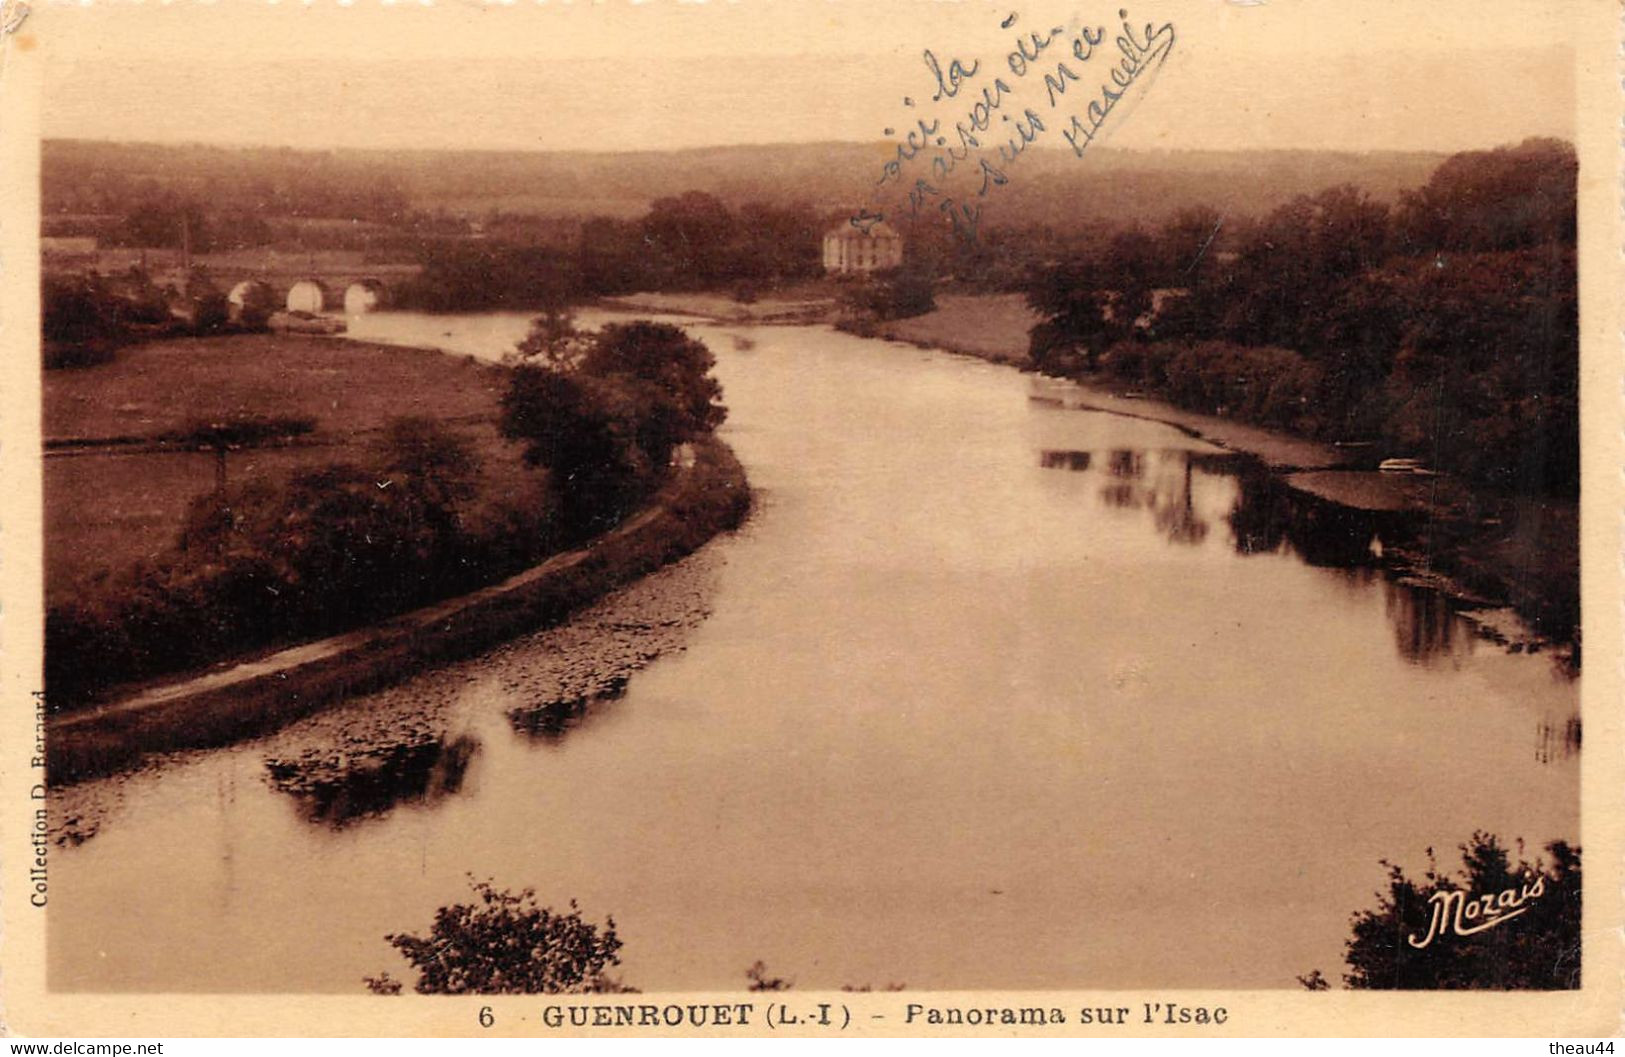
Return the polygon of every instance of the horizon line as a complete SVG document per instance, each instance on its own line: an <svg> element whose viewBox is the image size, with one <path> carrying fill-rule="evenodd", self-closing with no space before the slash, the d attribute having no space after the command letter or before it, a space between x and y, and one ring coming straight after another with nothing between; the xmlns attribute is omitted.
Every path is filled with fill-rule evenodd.
<svg viewBox="0 0 1625 1057"><path fill-rule="evenodd" d="M124 147L168 149L205 149L227 151L282 151L295 153L402 154L464 154L599 157L627 157L701 153L709 151L871 147L883 149L897 145L893 139L829 139L735 142L627 150L504 146L404 146L305 145L256 141L184 139L120 139L74 135L41 135L40 144L91 144ZM1530 140L1554 140L1574 147L1573 138L1555 135L1530 135L1478 146L1423 148L1387 147L1350 148L1257 146L1217 147L1189 147L1102 145L1102 151L1123 155L1229 155L1242 154L1399 155L1449 155L1515 147ZM1067 154L1065 145L1034 144L1031 150Z"/></svg>

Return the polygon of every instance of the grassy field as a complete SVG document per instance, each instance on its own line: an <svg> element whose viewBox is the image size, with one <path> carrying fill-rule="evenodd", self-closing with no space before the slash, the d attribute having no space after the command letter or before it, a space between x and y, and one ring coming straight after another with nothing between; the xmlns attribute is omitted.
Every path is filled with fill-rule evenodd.
<svg viewBox="0 0 1625 1057"><path fill-rule="evenodd" d="M296 335L253 335L155 342L124 349L112 364L45 373L43 409L45 438L58 444L116 438L157 438L197 423L247 416L288 416L315 420L315 431L292 444L232 452L226 470L232 484L253 479L282 480L299 469L339 461L362 461L388 419L408 414L444 422L472 442L482 461L482 489L493 495L520 495L539 486L538 475L521 467L518 446L500 438L494 425L506 373L501 368L432 351ZM98 450L73 446L45 460L47 603L67 598L102 571L115 571L159 554L173 543L190 500L214 488L215 456L194 451Z"/></svg>
<svg viewBox="0 0 1625 1057"><path fill-rule="evenodd" d="M1028 365L1028 332L1039 320L1020 294L973 295L940 294L936 298L937 309L924 315L881 323L878 333L884 337L976 356L998 362L1021 366Z"/></svg>

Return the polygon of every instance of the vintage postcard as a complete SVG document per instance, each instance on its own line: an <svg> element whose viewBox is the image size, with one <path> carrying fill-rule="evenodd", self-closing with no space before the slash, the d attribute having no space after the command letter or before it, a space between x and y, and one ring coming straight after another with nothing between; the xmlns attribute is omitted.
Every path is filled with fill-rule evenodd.
<svg viewBox="0 0 1625 1057"><path fill-rule="evenodd" d="M0 392L2 1001L15 1035L1060 1036L1461 1035L1611 1037L1620 1025L1621 315L1619 8L1590 0L882 0L7 3L0 11Z"/></svg>

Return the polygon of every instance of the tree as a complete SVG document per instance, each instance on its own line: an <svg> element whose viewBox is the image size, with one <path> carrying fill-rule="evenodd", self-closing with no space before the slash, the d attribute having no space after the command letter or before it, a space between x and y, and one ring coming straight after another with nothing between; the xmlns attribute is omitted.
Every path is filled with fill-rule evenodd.
<svg viewBox="0 0 1625 1057"><path fill-rule="evenodd" d="M211 230L202 206L194 200L181 198L172 193L155 193L138 202L125 216L122 235L125 244L146 247L179 248L188 243L194 252L203 252L211 247Z"/></svg>
<svg viewBox="0 0 1625 1057"><path fill-rule="evenodd" d="M123 334L114 300L97 276L71 277L46 276L42 283L42 346L44 365L46 369L91 366L111 360Z"/></svg>
<svg viewBox="0 0 1625 1057"><path fill-rule="evenodd" d="M1219 243L1224 224L1224 216L1210 206L1197 206L1181 209L1164 223L1157 236L1162 267L1170 286L1192 288L1205 286L1216 270Z"/></svg>
<svg viewBox="0 0 1625 1057"><path fill-rule="evenodd" d="M1110 285L1108 296L1108 320L1114 341L1135 337L1141 319L1149 314L1153 306L1153 291L1164 283L1165 278L1160 246L1150 235L1136 227L1119 232L1111 238L1103 252L1101 268Z"/></svg>
<svg viewBox="0 0 1625 1057"><path fill-rule="evenodd" d="M1497 488L1527 494L1574 494L1579 484L1578 323L1575 261L1571 250L1557 245L1503 253L1462 253L1417 260L1391 274L1396 298L1405 308L1388 389L1394 408L1385 428L1395 445L1431 458L1436 465Z"/></svg>
<svg viewBox="0 0 1625 1057"><path fill-rule="evenodd" d="M641 288L650 280L649 244L644 241L641 226L634 222L625 222L605 217L596 217L586 220L582 225L575 253L575 269L581 289L591 294L602 295L621 293Z"/></svg>
<svg viewBox="0 0 1625 1057"><path fill-rule="evenodd" d="M639 434L647 457L654 466L664 466L675 446L718 427L726 418L726 409L721 403L722 388L711 372L716 362L708 347L671 324L636 321L631 323L606 325L591 344L579 366L582 374L613 381L638 402L643 419Z"/></svg>
<svg viewBox="0 0 1625 1057"><path fill-rule="evenodd" d="M1030 332L1029 352L1034 364L1039 370L1054 374L1065 374L1094 367L1098 357L1113 340L1114 331L1108 320L1109 290L1098 262L1089 258L1080 258L1043 269L1026 292L1027 304L1044 318Z"/></svg>
<svg viewBox="0 0 1625 1057"><path fill-rule="evenodd" d="M1300 196L1274 210L1260 220L1241 227L1236 258L1219 296L1228 307L1219 320L1224 337L1246 344L1274 344L1307 349L1313 340L1314 328L1329 309L1345 281L1381 264L1387 243L1387 208L1351 186L1333 187L1313 197Z"/></svg>
<svg viewBox="0 0 1625 1057"><path fill-rule="evenodd" d="M389 486L404 487L416 497L433 526L442 533L453 534L461 507L477 496L480 461L469 442L435 420L420 416L404 416L391 419L385 426L382 438L383 466Z"/></svg>
<svg viewBox="0 0 1625 1057"><path fill-rule="evenodd" d="M1510 250L1550 243L1574 245L1576 237L1578 159L1573 145L1558 139L1530 138L1515 146L1457 153L1441 164L1423 188L1402 196L1397 227L1406 252L1421 253L1443 250Z"/></svg>
<svg viewBox="0 0 1625 1057"><path fill-rule="evenodd" d="M548 468L550 488L559 501L567 533L592 534L616 524L663 476L676 446L717 427L725 418L720 386L710 372L715 361L708 348L673 325L643 322L607 325L578 353L549 358L544 347L561 333L557 320L541 319L531 333L540 359L516 367L503 400L503 435L526 442L526 462Z"/></svg>
<svg viewBox="0 0 1625 1057"><path fill-rule="evenodd" d="M601 927L584 919L574 900L565 914L537 903L533 888L514 892L496 889L490 881L470 881L477 900L438 908L429 936L390 934L385 937L419 973L413 990L421 994L510 994L619 992L629 990L605 974L610 967L621 964L618 953L622 946L612 916ZM401 985L386 973L365 980L374 992L398 993Z"/></svg>
<svg viewBox="0 0 1625 1057"><path fill-rule="evenodd" d="M423 267L419 275L402 284L396 295L398 302L432 311L460 311L497 307L523 308L566 305L580 292L573 257L560 250L546 246L520 246L450 241L426 244L421 256Z"/></svg>
<svg viewBox="0 0 1625 1057"><path fill-rule="evenodd" d="M1329 288L1342 280L1377 267L1387 255L1390 225L1388 205L1371 198L1367 193L1354 186L1345 184L1326 189L1313 198L1309 242L1311 273Z"/></svg>
<svg viewBox="0 0 1625 1057"><path fill-rule="evenodd" d="M643 234L667 283L674 285L703 285L733 278L736 268L730 260L730 247L735 230L733 217L721 201L709 193L690 191L679 196L657 199L642 222Z"/></svg>
<svg viewBox="0 0 1625 1057"><path fill-rule="evenodd" d="M1354 913L1344 956L1350 970L1343 976L1347 987L1359 989L1572 989L1580 986L1581 924L1581 850L1558 840L1545 846L1552 862L1512 863L1509 853L1493 835L1479 831L1460 847L1464 865L1455 878L1440 874L1429 850L1429 869L1420 881L1410 879L1399 866L1383 862L1388 871L1388 890L1377 893L1377 907ZM1467 915L1473 933L1439 932L1435 918L1441 907L1453 908L1458 892L1463 902L1489 896L1506 920L1485 928L1483 913ZM1324 989L1325 979L1318 969L1298 979L1311 990Z"/></svg>
<svg viewBox="0 0 1625 1057"><path fill-rule="evenodd" d="M821 269L820 243L821 227L814 211L805 203L783 208L757 202L748 202L739 208L737 227L736 256L739 263L734 267L739 277L768 282L816 276Z"/></svg>
<svg viewBox="0 0 1625 1057"><path fill-rule="evenodd" d="M595 534L617 523L649 485L653 473L635 443L635 426L621 401L599 381L571 372L535 365L523 365L515 369L503 398L502 432L505 436L526 442L525 462L548 469L549 489L557 500L566 536L578 537Z"/></svg>
<svg viewBox="0 0 1625 1057"><path fill-rule="evenodd" d="M574 313L560 300L544 306L540 315L533 319L528 334L515 349L520 362L539 363L555 370L569 371L575 369L590 343L589 338L575 326Z"/></svg>

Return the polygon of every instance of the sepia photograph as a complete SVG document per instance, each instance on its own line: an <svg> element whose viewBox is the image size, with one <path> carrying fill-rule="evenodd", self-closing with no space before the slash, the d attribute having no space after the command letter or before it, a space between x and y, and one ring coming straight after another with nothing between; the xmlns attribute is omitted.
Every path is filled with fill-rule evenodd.
<svg viewBox="0 0 1625 1057"><path fill-rule="evenodd" d="M1609 4L1216 0L385 4L17 3L3 31L7 418L5 844L8 1015L26 1032L534 1034L1074 1034L1611 1033L1618 1028L1619 705L1618 14ZM1474 1006L1361 1005L1362 991L1427 993ZM228 1024L205 1013L215 1000L263 1011ZM297 1002L343 998L338 1019L313 1020Z"/></svg>

